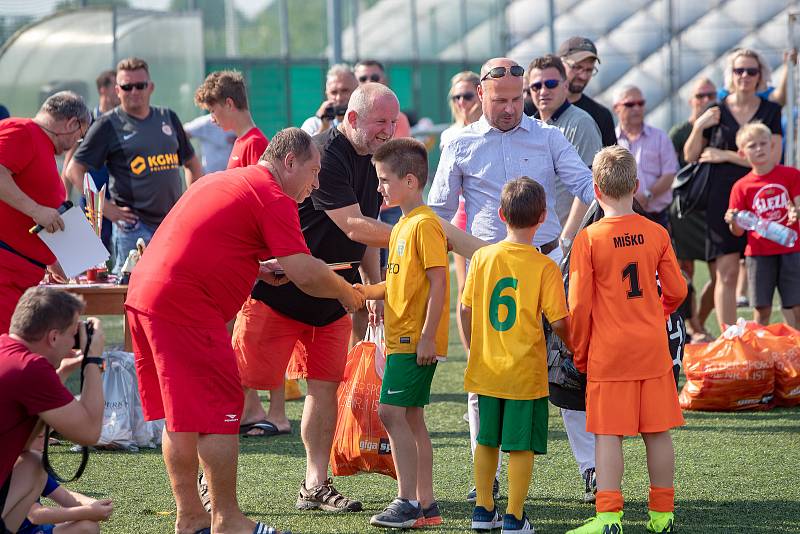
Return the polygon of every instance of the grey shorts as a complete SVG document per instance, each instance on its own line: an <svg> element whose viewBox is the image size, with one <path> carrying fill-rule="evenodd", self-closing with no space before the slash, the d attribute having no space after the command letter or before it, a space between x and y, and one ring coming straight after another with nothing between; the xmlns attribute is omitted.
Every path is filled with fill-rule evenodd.
<svg viewBox="0 0 800 534"><path fill-rule="evenodd" d="M800 305L800 252L795 253L766 256L750 256L746 257L748 285L751 305L757 308L771 307L776 287L780 293L782 308L789 308Z"/></svg>

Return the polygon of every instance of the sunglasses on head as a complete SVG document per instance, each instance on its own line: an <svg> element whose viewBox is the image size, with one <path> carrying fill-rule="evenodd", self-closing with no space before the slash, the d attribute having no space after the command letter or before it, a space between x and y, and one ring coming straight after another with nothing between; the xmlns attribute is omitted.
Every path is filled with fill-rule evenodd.
<svg viewBox="0 0 800 534"><path fill-rule="evenodd" d="M625 107L627 108L640 107L644 107L646 102L644 101L646 100L640 100L638 101L632 101L624 102L620 103Z"/></svg>
<svg viewBox="0 0 800 534"><path fill-rule="evenodd" d="M369 76L365 75L358 77L358 81L361 83L365 83L368 81L374 82L378 82L381 78L379 74L375 73L374 73L370 75Z"/></svg>
<svg viewBox="0 0 800 534"><path fill-rule="evenodd" d="M543 86L548 89L554 89L559 86L562 80L553 79L550 79L539 82L535 82L529 85L529 89L535 92L539 92Z"/></svg>
<svg viewBox="0 0 800 534"><path fill-rule="evenodd" d="M704 92L702 93L698 93L694 95L694 98L699 100L706 99L713 99L717 96L715 92Z"/></svg>
<svg viewBox="0 0 800 534"><path fill-rule="evenodd" d="M746 72L747 75L752 77L756 76L760 73L760 69L751 67L749 68L734 68L733 73L739 76L743 76Z"/></svg>
<svg viewBox="0 0 800 534"><path fill-rule="evenodd" d="M475 98L476 94L473 92L467 92L465 93L459 94L455 94L451 96L451 100L453 101L457 101L462 99L465 101L471 101Z"/></svg>
<svg viewBox="0 0 800 534"><path fill-rule="evenodd" d="M149 81L145 81L147 82L142 82L123 84L118 85L123 91L128 92L132 91L134 88L141 91L147 89L149 85Z"/></svg>
<svg viewBox="0 0 800 534"><path fill-rule="evenodd" d="M524 72L524 68L518 65L514 65L509 67L501 66L491 68L480 80L483 81L490 77L496 79L503 78L508 71L513 77L519 77L523 76Z"/></svg>

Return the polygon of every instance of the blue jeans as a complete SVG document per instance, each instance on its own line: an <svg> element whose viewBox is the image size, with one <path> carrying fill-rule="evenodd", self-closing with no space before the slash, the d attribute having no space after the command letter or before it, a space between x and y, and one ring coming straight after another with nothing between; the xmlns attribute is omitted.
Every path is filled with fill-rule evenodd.
<svg viewBox="0 0 800 534"><path fill-rule="evenodd" d="M113 273L119 275L130 251L136 249L136 242L140 237L144 239L145 243L149 243L157 227L138 220L134 224L124 223L123 225L117 224L113 224L112 235L112 241L114 246L115 258Z"/></svg>

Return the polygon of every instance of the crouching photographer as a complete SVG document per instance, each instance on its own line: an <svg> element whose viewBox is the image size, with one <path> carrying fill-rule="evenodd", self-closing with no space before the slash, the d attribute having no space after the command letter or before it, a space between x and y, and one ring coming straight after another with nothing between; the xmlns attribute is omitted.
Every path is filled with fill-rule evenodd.
<svg viewBox="0 0 800 534"><path fill-rule="evenodd" d="M0 335L0 511L0 533L16 532L44 488L47 477L39 454L30 450L32 440L41 430L40 419L67 439L83 445L93 445L100 437L104 405L101 374L104 335L100 321L94 317L83 323L79 317L85 306L80 298L61 290L40 286L27 290L20 299L12 316L9 334ZM79 367L83 373L83 388L79 401L61 382ZM80 346L86 355L73 353L74 346Z"/></svg>

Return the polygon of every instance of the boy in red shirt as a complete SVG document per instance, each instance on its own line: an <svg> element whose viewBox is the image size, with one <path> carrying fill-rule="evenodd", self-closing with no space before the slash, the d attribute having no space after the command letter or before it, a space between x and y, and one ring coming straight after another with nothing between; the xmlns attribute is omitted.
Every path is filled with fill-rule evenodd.
<svg viewBox="0 0 800 534"><path fill-rule="evenodd" d="M797 217L797 207L800 203L800 170L774 163L770 158L771 138L769 129L761 123L749 123L738 130L736 140L740 155L750 163L752 171L735 183L732 189L725 219L734 235L741 236L746 231L735 222L736 213L743 210L751 211L761 218L787 226L800 233ZM771 317L773 297L776 287L780 293L787 324L797 329L800 322L800 239L790 248L765 238L754 231L748 231L745 251L750 299L754 307L754 318L759 324L768 325Z"/></svg>
<svg viewBox="0 0 800 534"><path fill-rule="evenodd" d="M215 71L208 75L195 94L195 103L200 107L208 111L212 116L212 120L225 131L234 131L237 137L226 168L243 167L256 164L268 145L268 140L260 130L255 125L248 108L247 92L244 80L241 74L235 71Z"/></svg>
<svg viewBox="0 0 800 534"><path fill-rule="evenodd" d="M664 326L665 316L676 310L688 292L666 229L633 212L633 196L638 187L635 158L621 146L611 146L595 155L592 168L595 195L605 214L603 218L580 232L574 241L570 266L569 302L571 335L576 369L587 374L587 431L596 435L597 516L567 534L622 533L623 500L621 489L623 470L622 437L641 434L646 445L650 483L648 532L672 532L674 519L674 452L669 429L684 424L677 397L667 336ZM660 298L655 274L661 281L662 294Z"/></svg>

